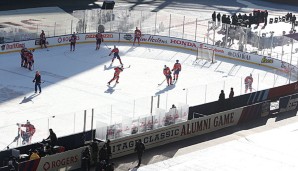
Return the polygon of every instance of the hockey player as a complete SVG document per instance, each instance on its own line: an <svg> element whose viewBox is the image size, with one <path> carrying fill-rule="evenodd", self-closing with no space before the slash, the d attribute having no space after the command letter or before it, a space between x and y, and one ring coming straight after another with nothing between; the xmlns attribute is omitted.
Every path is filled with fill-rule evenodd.
<svg viewBox="0 0 298 171"><path fill-rule="evenodd" d="M29 68L28 64L29 66L29 61L28 61L30 53L29 50L27 50L23 52L24 59L24 63L23 67L28 68Z"/></svg>
<svg viewBox="0 0 298 171"><path fill-rule="evenodd" d="M33 125L27 120L26 124L23 124L17 123L18 127L19 125L19 130L21 134L22 139L23 139L22 143L23 145L28 144L32 143L31 142L32 137L34 134L36 130L34 126L35 125Z"/></svg>
<svg viewBox="0 0 298 171"><path fill-rule="evenodd" d="M27 48L22 48L21 53L20 51L21 59L21 67L25 67L26 62L27 64L27 59L25 55L26 52L28 51Z"/></svg>
<svg viewBox="0 0 298 171"><path fill-rule="evenodd" d="M135 34L134 38L134 42L133 44L134 46L137 38L138 41L138 45L140 45L140 42L141 32L138 28L137 26L136 29L134 33Z"/></svg>
<svg viewBox="0 0 298 171"><path fill-rule="evenodd" d="M103 40L103 36L98 30L98 32L95 37L96 37L96 50L99 50L100 48L100 46L101 42L105 41Z"/></svg>
<svg viewBox="0 0 298 171"><path fill-rule="evenodd" d="M31 71L32 71L32 67L34 63L34 60L32 52L28 51L26 54L27 61L28 65L28 69Z"/></svg>
<svg viewBox="0 0 298 171"><path fill-rule="evenodd" d="M170 68L165 65L163 70L163 74L165 75L168 85L168 86L171 85L172 85L172 79L171 72Z"/></svg>
<svg viewBox="0 0 298 171"><path fill-rule="evenodd" d="M116 83L119 83L119 81L118 81L120 77L119 78L120 72L122 72L124 69L122 65L119 67L114 68L115 71L114 74L113 78L108 82L108 84L109 86L111 82L115 80L116 80Z"/></svg>
<svg viewBox="0 0 298 171"><path fill-rule="evenodd" d="M117 45L114 45L114 49L110 52L109 56L111 56L112 53L114 53L114 56L112 60L111 65L112 65L115 58L117 58L122 66L123 64L119 55L119 49L115 46Z"/></svg>
<svg viewBox="0 0 298 171"><path fill-rule="evenodd" d="M74 31L73 34L71 36L69 42L70 40L70 51L75 51L76 38L77 40L76 35Z"/></svg>
<svg viewBox="0 0 298 171"><path fill-rule="evenodd" d="M247 91L249 88L251 93L252 91L252 85L253 81L252 74L251 74L245 78L245 93L247 93Z"/></svg>
<svg viewBox="0 0 298 171"><path fill-rule="evenodd" d="M40 45L42 49L43 46L43 44L45 48L47 48L46 43L46 39L45 34L43 29L42 32L40 35Z"/></svg>
<svg viewBox="0 0 298 171"><path fill-rule="evenodd" d="M31 82L35 82L35 93L37 93L37 86L39 89L39 93L41 93L41 76L39 72L40 71L36 71L35 77L33 81Z"/></svg>
<svg viewBox="0 0 298 171"><path fill-rule="evenodd" d="M181 70L181 63L180 65L179 60L176 60L176 63L174 65L172 70L174 73L173 74L173 78L174 76L173 80L178 80L179 73Z"/></svg>

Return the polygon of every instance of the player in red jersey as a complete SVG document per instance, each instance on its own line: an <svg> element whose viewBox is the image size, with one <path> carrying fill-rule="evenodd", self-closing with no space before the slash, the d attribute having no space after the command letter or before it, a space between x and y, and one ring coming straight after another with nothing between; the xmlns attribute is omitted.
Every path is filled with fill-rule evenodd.
<svg viewBox="0 0 298 171"><path fill-rule="evenodd" d="M21 67L25 67L27 63L27 59L25 55L26 52L27 54L28 49L24 47L25 48L22 48L20 55L21 53Z"/></svg>
<svg viewBox="0 0 298 171"><path fill-rule="evenodd" d="M249 88L251 93L252 92L252 88L253 78L251 73L250 75L245 78L245 93L247 93L247 91Z"/></svg>
<svg viewBox="0 0 298 171"><path fill-rule="evenodd" d="M28 67L29 70L32 71L32 67L34 63L34 60L32 52L28 51L26 54L27 61Z"/></svg>
<svg viewBox="0 0 298 171"><path fill-rule="evenodd" d="M174 72L173 75L174 79L173 77L173 80L178 80L178 76L180 71L181 71L181 63L180 65L179 60L176 60L176 62L173 67L172 71Z"/></svg>
<svg viewBox="0 0 298 171"><path fill-rule="evenodd" d="M17 124L19 127L20 134L23 140L22 143L23 145L28 144L32 143L31 142L32 137L34 134L36 130L34 126L35 125L33 125L27 120L26 124L22 124L18 123Z"/></svg>
<svg viewBox="0 0 298 171"><path fill-rule="evenodd" d="M96 50L99 50L100 48L100 46L101 42L105 41L103 39L103 35L99 32L98 32L95 37L96 37Z"/></svg>
<svg viewBox="0 0 298 171"><path fill-rule="evenodd" d="M42 32L40 35L40 45L42 49L43 46L43 44L45 48L47 48L46 43L46 39L45 34L43 29Z"/></svg>
<svg viewBox="0 0 298 171"><path fill-rule="evenodd" d="M135 34L134 41L133 45L135 45L136 39L138 40L138 45L140 45L140 42L141 32L138 28L137 26L136 29L134 33Z"/></svg>
<svg viewBox="0 0 298 171"><path fill-rule="evenodd" d="M120 77L119 78L120 72L122 72L124 69L122 65L119 67L114 68L115 71L114 74L113 78L108 82L108 84L109 86L111 82L115 80L116 80L116 83L120 83L118 81Z"/></svg>
<svg viewBox="0 0 298 171"><path fill-rule="evenodd" d="M117 58L122 66L123 64L119 55L119 49L115 46L117 45L114 45L114 49L110 52L109 56L111 56L112 53L114 53L114 56L112 60L111 65L113 64L115 58Z"/></svg>
<svg viewBox="0 0 298 171"><path fill-rule="evenodd" d="M69 42L70 40L70 51L75 51L75 46L77 38L76 37L75 32L73 32L73 34L71 36Z"/></svg>
<svg viewBox="0 0 298 171"><path fill-rule="evenodd" d="M171 85L172 85L172 79L171 72L170 68L165 65L163 70L163 74L165 75L168 85L168 86Z"/></svg>

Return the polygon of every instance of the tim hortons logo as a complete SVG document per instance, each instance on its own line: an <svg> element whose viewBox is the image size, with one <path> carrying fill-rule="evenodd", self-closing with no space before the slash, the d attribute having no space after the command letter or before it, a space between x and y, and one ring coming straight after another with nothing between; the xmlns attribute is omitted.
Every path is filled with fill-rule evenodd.
<svg viewBox="0 0 298 171"><path fill-rule="evenodd" d="M187 46L190 47L196 47L196 44L195 43L186 41L180 40L171 39L170 43L181 45Z"/></svg>
<svg viewBox="0 0 298 171"><path fill-rule="evenodd" d="M270 59L264 56L261 61L261 63L273 63L274 62L273 59Z"/></svg>
<svg viewBox="0 0 298 171"><path fill-rule="evenodd" d="M155 43L167 44L167 40L164 40L160 38L156 38L153 36L149 36L149 38L148 39L143 37L140 38L140 41L146 41L150 42Z"/></svg>
<svg viewBox="0 0 298 171"><path fill-rule="evenodd" d="M130 40L129 41L133 38L131 34L126 34L122 37L126 40Z"/></svg>
<svg viewBox="0 0 298 171"><path fill-rule="evenodd" d="M20 48L24 48L25 47L25 43L20 44L22 43L14 43L12 44L6 44L5 47L6 50Z"/></svg>

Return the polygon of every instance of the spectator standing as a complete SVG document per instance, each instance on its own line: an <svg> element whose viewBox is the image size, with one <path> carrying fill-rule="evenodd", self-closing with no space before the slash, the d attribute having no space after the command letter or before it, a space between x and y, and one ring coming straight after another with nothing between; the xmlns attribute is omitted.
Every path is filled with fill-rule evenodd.
<svg viewBox="0 0 298 171"><path fill-rule="evenodd" d="M106 142L99 151L99 161L107 161L105 160L109 157L106 156L108 156L107 151Z"/></svg>
<svg viewBox="0 0 298 171"><path fill-rule="evenodd" d="M294 31L296 20L296 16L294 14L292 17L291 23L292 21L292 28Z"/></svg>
<svg viewBox="0 0 298 171"><path fill-rule="evenodd" d="M219 96L219 101L221 101L225 100L225 95L224 90L221 90L221 92Z"/></svg>
<svg viewBox="0 0 298 171"><path fill-rule="evenodd" d="M231 24L231 20L229 15L228 14L227 20L227 24Z"/></svg>
<svg viewBox="0 0 298 171"><path fill-rule="evenodd" d="M99 154L99 161L96 165L96 171L101 171L105 169L107 164L106 163L105 159L104 159L106 155L106 151L105 144L99 151L98 156Z"/></svg>
<svg viewBox="0 0 298 171"><path fill-rule="evenodd" d="M251 13L250 13L248 17L248 21L249 19L248 24L249 28L251 28L251 24L253 23L253 17Z"/></svg>
<svg viewBox="0 0 298 171"><path fill-rule="evenodd" d="M215 22L216 22L216 12L214 11L212 15L212 21Z"/></svg>
<svg viewBox="0 0 298 171"><path fill-rule="evenodd" d="M264 16L264 26L268 25L267 24L268 15L268 11L266 10L265 9Z"/></svg>
<svg viewBox="0 0 298 171"><path fill-rule="evenodd" d="M145 150L145 146L143 142L139 139L136 143L135 148L136 153L137 151L138 159L138 163L137 167L139 167L141 164L142 157L143 153Z"/></svg>
<svg viewBox="0 0 298 171"><path fill-rule="evenodd" d="M110 160L112 156L111 148L110 144L110 140L108 138L106 143L107 155L107 162L109 165L110 161Z"/></svg>
<svg viewBox="0 0 298 171"><path fill-rule="evenodd" d="M225 101L225 95L224 90L221 90L221 94L220 92L218 103L219 101L219 108L220 110L224 110L225 105L224 107Z"/></svg>
<svg viewBox="0 0 298 171"><path fill-rule="evenodd" d="M89 171L90 169L90 151L88 147L86 147L82 153L82 167L83 171Z"/></svg>
<svg viewBox="0 0 298 171"><path fill-rule="evenodd" d="M230 99L234 97L234 92L232 86L231 88L229 96L229 100Z"/></svg>
<svg viewBox="0 0 298 171"><path fill-rule="evenodd" d="M218 21L217 25L220 25L221 18L221 14L219 12L217 15L217 23Z"/></svg>

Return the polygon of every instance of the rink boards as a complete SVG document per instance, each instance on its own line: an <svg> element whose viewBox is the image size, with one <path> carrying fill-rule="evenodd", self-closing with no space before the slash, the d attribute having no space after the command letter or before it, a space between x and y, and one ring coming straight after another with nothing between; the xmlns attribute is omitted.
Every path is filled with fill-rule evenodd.
<svg viewBox="0 0 298 171"><path fill-rule="evenodd" d="M161 46L167 46L175 48L180 48L192 51L197 52L198 48L204 48L213 49L216 57L221 57L236 60L243 62L250 63L275 69L285 72L293 71L292 72L295 76L298 70L296 66L284 62L275 58L248 53L230 49L214 46L207 44L179 38L160 36L154 35L150 35L144 34L140 39L141 44L147 44ZM19 51L24 47L31 49L35 49L40 48L39 39L32 40L10 43L0 44L1 49L0 54ZM133 43L134 38L133 34L127 33L103 33L104 42L114 43ZM48 47L69 45L69 42L71 35L65 35L61 36L47 38ZM95 37L96 33L85 33L81 34L77 34L77 43L95 43Z"/></svg>

